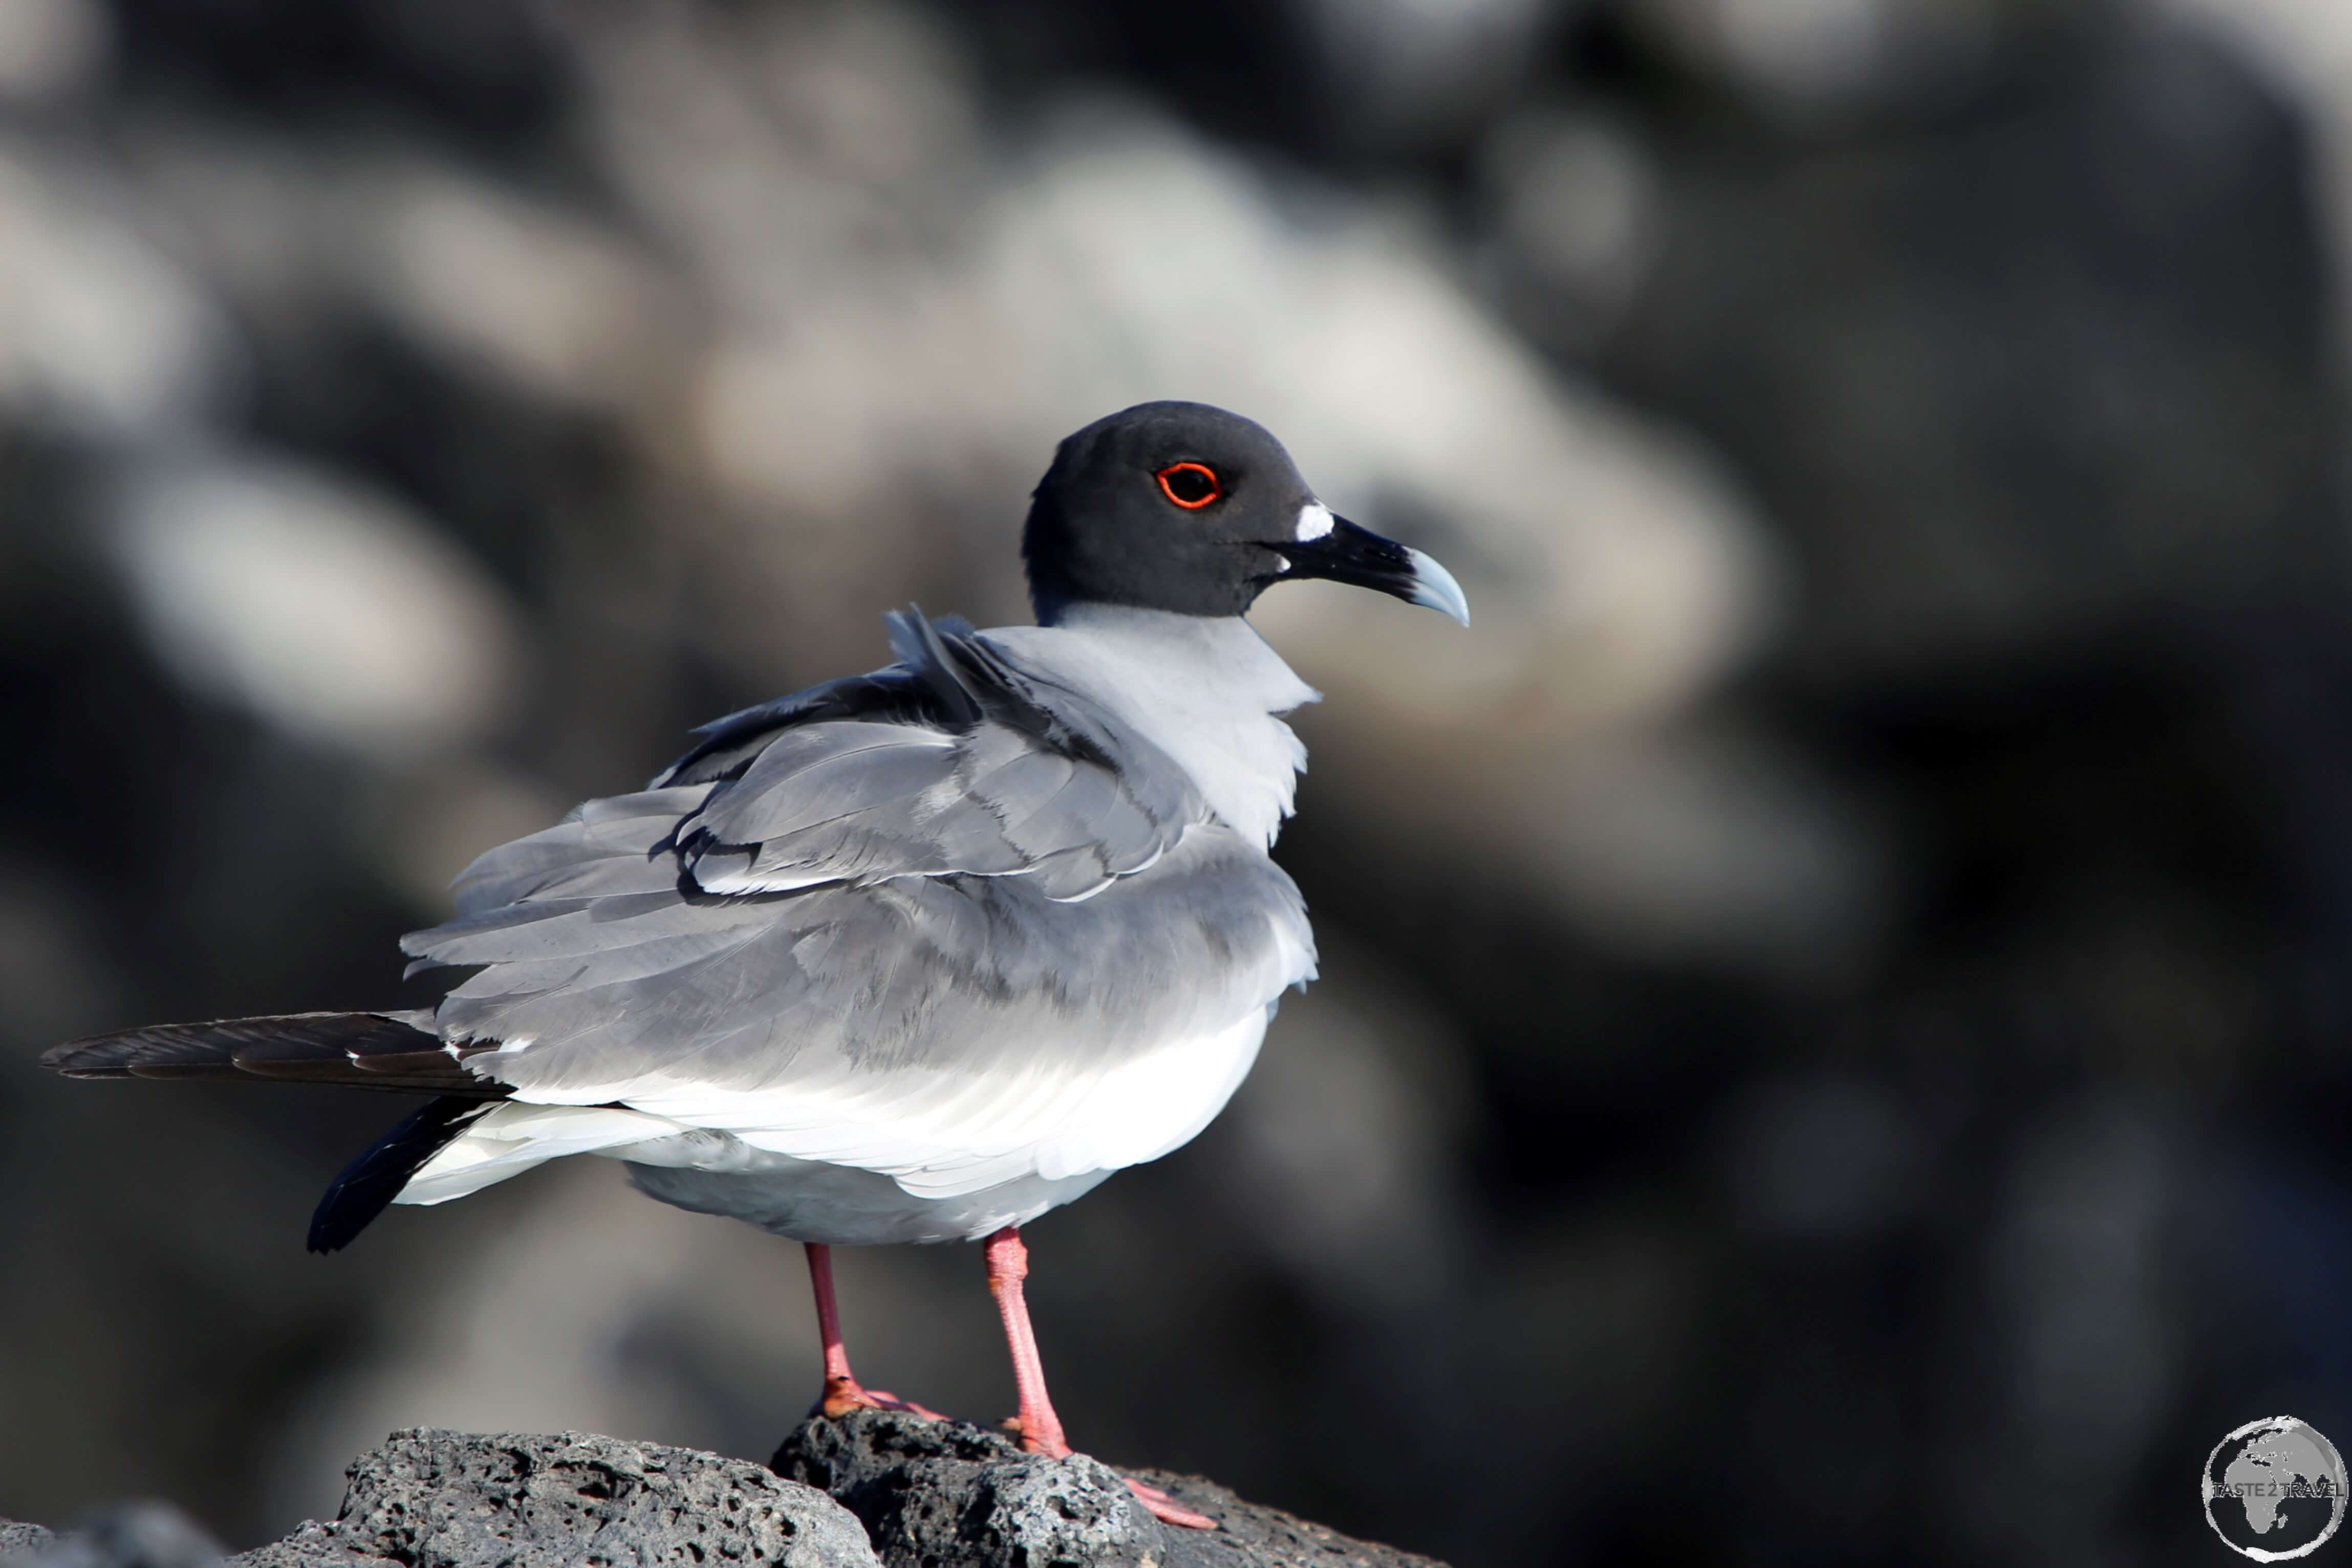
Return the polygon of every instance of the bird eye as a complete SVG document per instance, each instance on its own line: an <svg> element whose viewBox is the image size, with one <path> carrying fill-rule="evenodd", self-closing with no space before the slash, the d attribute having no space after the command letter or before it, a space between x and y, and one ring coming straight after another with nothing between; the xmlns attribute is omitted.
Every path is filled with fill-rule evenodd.
<svg viewBox="0 0 2352 1568"><path fill-rule="evenodd" d="M1194 462L1180 462L1162 468L1155 474L1160 488L1171 502L1185 510L1198 510L1219 499L1223 492L1217 475L1206 465Z"/></svg>

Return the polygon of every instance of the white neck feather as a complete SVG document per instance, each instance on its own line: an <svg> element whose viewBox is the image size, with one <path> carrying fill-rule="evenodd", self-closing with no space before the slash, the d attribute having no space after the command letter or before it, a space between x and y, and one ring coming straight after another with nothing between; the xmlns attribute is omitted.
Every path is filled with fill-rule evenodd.
<svg viewBox="0 0 2352 1568"><path fill-rule="evenodd" d="M1168 754L1189 774L1213 810L1237 831L1271 846L1294 803L1297 774L1306 767L1304 745L1277 716L1320 698L1241 617L1207 618L1119 606L1078 603L1066 608L1052 626L997 628L984 634L1015 656L1084 692Z"/></svg>

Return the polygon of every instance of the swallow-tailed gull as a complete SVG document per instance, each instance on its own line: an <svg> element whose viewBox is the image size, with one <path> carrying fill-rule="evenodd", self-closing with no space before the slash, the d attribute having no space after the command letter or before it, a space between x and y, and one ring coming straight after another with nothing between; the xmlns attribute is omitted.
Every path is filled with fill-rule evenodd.
<svg viewBox="0 0 2352 1568"><path fill-rule="evenodd" d="M1267 855L1291 805L1304 748L1280 716L1318 697L1243 618L1269 585L1309 578L1360 585L1468 621L1461 589L1434 559L1336 517L1259 424L1203 404L1156 402L1113 414L1065 439L1034 496L1022 545L1037 624L984 631L910 611L887 618L897 662L719 719L645 790L587 801L558 826L485 852L456 883L456 917L403 941L416 967L469 969L432 1010L311 1013L138 1029L59 1047L45 1060L73 1077L302 1079L433 1096L338 1178L316 1211L310 1247L341 1249L390 1203L438 1205L570 1154L620 1158L644 1193L687 1209L737 1218L806 1246L824 1341L825 1412L901 1403L857 1384L838 1334L829 1247L982 1239L1013 1362L1023 1444L1049 1456L1071 1451L1049 1400L1023 1298L1024 1223L1198 1134L1249 1071L1279 996L1315 975L1315 948L1298 889ZM1208 1522L1139 1486L1154 1512L1179 1524Z"/></svg>

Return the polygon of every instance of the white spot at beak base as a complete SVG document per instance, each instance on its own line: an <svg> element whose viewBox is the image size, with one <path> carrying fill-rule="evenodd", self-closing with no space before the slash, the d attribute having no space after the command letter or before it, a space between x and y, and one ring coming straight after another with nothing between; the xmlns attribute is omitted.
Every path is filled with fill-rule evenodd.
<svg viewBox="0 0 2352 1568"><path fill-rule="evenodd" d="M1300 509L1295 537L1298 542L1308 542L1321 538L1329 534L1335 526L1334 516L1327 507L1318 502L1310 502Z"/></svg>

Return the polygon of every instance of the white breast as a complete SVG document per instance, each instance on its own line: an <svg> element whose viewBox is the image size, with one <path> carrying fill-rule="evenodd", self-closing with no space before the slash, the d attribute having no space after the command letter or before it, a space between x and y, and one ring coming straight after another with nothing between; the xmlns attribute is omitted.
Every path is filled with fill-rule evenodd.
<svg viewBox="0 0 2352 1568"><path fill-rule="evenodd" d="M1245 621L1083 603L1067 608L1055 626L997 628L983 634L1016 660L1085 693L1157 746L1186 770L1213 810L1236 831L1270 847L1294 804L1297 774L1305 768L1306 749L1279 715L1320 699Z"/></svg>

